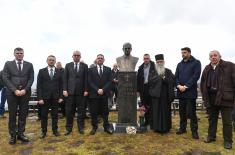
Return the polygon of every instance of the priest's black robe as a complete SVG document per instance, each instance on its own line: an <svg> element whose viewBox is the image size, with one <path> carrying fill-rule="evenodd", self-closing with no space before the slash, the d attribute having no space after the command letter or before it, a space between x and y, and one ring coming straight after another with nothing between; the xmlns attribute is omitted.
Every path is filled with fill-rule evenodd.
<svg viewBox="0 0 235 155"><path fill-rule="evenodd" d="M150 79L149 84L150 86L149 91L152 98L152 105L153 125L152 129L157 132L164 133L169 132L172 126L171 113L171 103L173 102L174 98L174 86L175 80L173 73L168 69L165 70L165 74L164 76L160 76L155 72L152 74L150 74Z"/></svg>

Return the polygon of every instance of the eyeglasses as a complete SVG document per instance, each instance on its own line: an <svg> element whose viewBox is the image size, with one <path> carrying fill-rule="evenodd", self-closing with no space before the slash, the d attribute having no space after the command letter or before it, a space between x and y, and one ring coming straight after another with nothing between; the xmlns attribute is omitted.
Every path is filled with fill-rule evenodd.
<svg viewBox="0 0 235 155"><path fill-rule="evenodd" d="M96 58L99 59L105 59L103 58Z"/></svg>
<svg viewBox="0 0 235 155"><path fill-rule="evenodd" d="M75 56L82 56L80 55L72 55Z"/></svg>

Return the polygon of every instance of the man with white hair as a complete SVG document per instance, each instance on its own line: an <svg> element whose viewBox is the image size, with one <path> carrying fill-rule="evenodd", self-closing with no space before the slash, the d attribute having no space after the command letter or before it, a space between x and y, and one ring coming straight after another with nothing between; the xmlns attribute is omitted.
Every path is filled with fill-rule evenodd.
<svg viewBox="0 0 235 155"><path fill-rule="evenodd" d="M165 133L169 132L172 126L171 115L171 102L173 102L174 98L174 89L175 79L173 74L171 70L167 68L165 68L165 63L163 54L159 54L155 56L156 61L155 70L151 72L150 71L149 80L149 92L151 97L152 109L152 115L153 125L152 129L156 132Z"/></svg>
<svg viewBox="0 0 235 155"><path fill-rule="evenodd" d="M223 128L224 146L225 149L232 149L232 112L235 101L235 64L231 62L222 60L219 51L214 50L209 53L209 58L210 62L203 71L201 79L201 88L202 96L204 103L208 110L209 117L208 122L209 120L208 136L204 143L210 143L216 140L216 135L218 118L219 112L221 112Z"/></svg>

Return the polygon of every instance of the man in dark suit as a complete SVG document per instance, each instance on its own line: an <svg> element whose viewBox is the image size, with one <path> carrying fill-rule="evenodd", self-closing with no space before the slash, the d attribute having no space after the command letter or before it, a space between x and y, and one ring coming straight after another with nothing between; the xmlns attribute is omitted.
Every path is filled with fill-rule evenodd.
<svg viewBox="0 0 235 155"><path fill-rule="evenodd" d="M113 95L115 95L114 101L116 105L117 103L118 89L118 80L117 80L119 69L118 70L118 65L116 63L113 65L112 74L112 79L113 77L112 84L112 90L114 94L111 96L113 99Z"/></svg>
<svg viewBox="0 0 235 155"><path fill-rule="evenodd" d="M95 134L98 127L98 125L97 118L99 114L101 115L103 119L103 123L104 131L112 135L113 131L113 130L110 125L108 119L109 112L108 105L108 98L110 94L110 90L112 79L112 77L111 68L107 67L103 65L104 61L104 57L102 54L98 54L97 57L97 66L90 68L89 69L88 75L89 93L90 104L88 105L90 106L92 129L90 133L91 135Z"/></svg>
<svg viewBox="0 0 235 155"><path fill-rule="evenodd" d="M9 113L9 127L10 139L9 143L11 144L15 144L16 142L16 124L17 110L18 112L18 134L17 139L22 141L23 142L28 142L29 140L24 134L26 122L26 119L28 111L28 104L31 93L31 88L34 78L34 71L33 66L32 64L28 62L23 60L24 54L24 50L21 48L16 48L14 51L15 60L6 62L3 71L3 79L4 83L7 88L7 97ZM18 109L19 106L19 111Z"/></svg>
<svg viewBox="0 0 235 155"><path fill-rule="evenodd" d="M80 62L81 57L81 53L78 51L74 51L73 54L73 62L67 63L65 67L63 82L63 94L66 98L66 108L65 106L66 112L66 131L65 135L69 135L72 131L73 125L73 118L77 107L77 119L78 131L80 134L84 134L84 129L85 109L85 98L88 94L87 81L88 70L88 66L84 63Z"/></svg>
<svg viewBox="0 0 235 155"><path fill-rule="evenodd" d="M56 61L56 60L55 56L51 55L47 57L47 62L48 66L42 69L40 69L38 74L37 81L37 92L38 102L41 106L41 125L42 133L40 138L44 138L46 137L47 129L48 115L49 109L51 109L52 123L52 129L53 133L55 136L59 136L58 127L57 122L58 124L58 111L59 103L63 102L62 96L63 98L62 89L62 73L54 66Z"/></svg>
<svg viewBox="0 0 235 155"><path fill-rule="evenodd" d="M63 103L62 101L59 105L59 112L57 112L62 114L62 118L65 117L65 102L63 99ZM62 66L62 63L60 62L56 62L56 67L62 74L63 77L64 69Z"/></svg>
<svg viewBox="0 0 235 155"><path fill-rule="evenodd" d="M147 111L146 112L144 116L145 118L145 126L149 125L150 124L151 129L153 124L152 115L152 104L151 102L152 98L149 93L149 77L150 73L155 71L155 66L154 62L150 60L150 55L148 54L144 54L143 59L144 62L143 63L139 68L137 74L137 93L139 97L140 95L141 104L139 105L140 107L144 106Z"/></svg>

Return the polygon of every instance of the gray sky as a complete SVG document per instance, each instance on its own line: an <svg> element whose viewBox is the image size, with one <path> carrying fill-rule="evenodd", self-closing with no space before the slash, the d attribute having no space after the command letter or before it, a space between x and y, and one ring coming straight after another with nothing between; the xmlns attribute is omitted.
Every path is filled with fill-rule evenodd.
<svg viewBox="0 0 235 155"><path fill-rule="evenodd" d="M102 53L105 55L105 64L110 67L115 61L116 57L123 55L122 46L124 42L131 42L133 47L132 55L139 57L138 65L142 64L142 57L144 53L149 53L154 61L154 55L161 53L165 54L166 66L174 72L177 64L181 59L181 48L187 46L191 48L193 54L196 58L200 59L203 67L208 63L208 55L209 51L216 49L220 51L223 59L235 62L234 44L235 38L235 8L235 1L231 0L137 0L40 0L0 0L0 38L1 42L0 47L0 52L1 56L0 63L2 69L6 60L13 60L13 49L18 46L24 48L25 52L25 60L32 62L34 66L36 75L39 69L46 66L46 57L51 54L57 56L57 61L61 61L64 65L68 62L72 61L72 51L79 50L82 54L82 58L86 63L91 64L95 58L97 54Z"/></svg>

